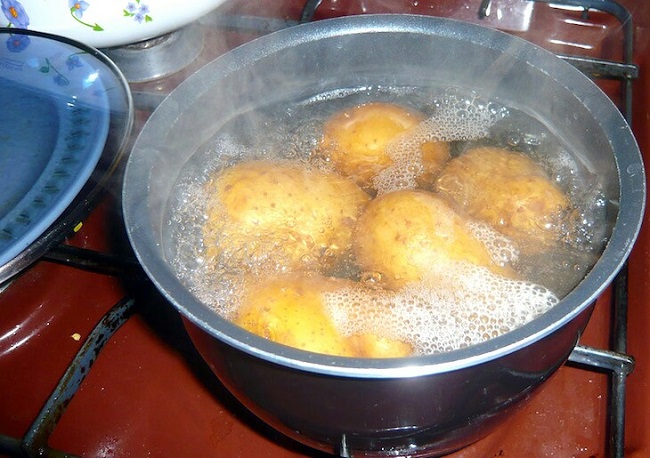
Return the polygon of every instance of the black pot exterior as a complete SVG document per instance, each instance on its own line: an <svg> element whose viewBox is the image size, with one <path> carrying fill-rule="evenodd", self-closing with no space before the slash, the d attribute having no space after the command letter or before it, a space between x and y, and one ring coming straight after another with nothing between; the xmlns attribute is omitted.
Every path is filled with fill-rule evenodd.
<svg viewBox="0 0 650 458"><path fill-rule="evenodd" d="M295 440L320 450L340 456L439 456L460 449L483 437L511 417L566 360L585 326L594 307L590 307L566 326L543 339L508 356L484 363L479 367L470 367L440 374L405 378L352 378L324 375L283 366L250 355L213 338L186 320L186 328L196 347L223 384L250 410L267 423Z"/></svg>
<svg viewBox="0 0 650 458"><path fill-rule="evenodd" d="M187 320L188 330L198 349L220 379L244 404L270 424L307 445L343 455L350 450L379 455L445 453L466 445L486 434L526 400L568 357L587 321L593 302L613 279L627 257L639 231L645 204L645 174L638 147L625 121L606 95L582 74L553 55L515 37L470 24L436 18L401 15L355 16L318 22L281 31L239 47L204 67L180 86L154 112L135 144L125 174L123 203L128 235L140 262L156 286ZM566 142L584 172L602 188L607 204L607 220L602 232L610 236L602 256L583 281L554 308L523 327L482 344L443 354L393 360L359 360L307 353L279 345L253 335L223 319L198 300L179 279L169 264L164 233L167 221L166 206L177 175L195 152L230 118L258 106L350 87L427 85L437 82L470 88L509 107L521 109L541 121Z"/></svg>

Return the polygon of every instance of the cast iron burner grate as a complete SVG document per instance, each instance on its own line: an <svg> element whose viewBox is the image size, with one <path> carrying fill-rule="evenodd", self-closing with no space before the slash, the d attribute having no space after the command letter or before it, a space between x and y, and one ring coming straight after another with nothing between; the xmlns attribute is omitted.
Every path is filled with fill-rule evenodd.
<svg viewBox="0 0 650 458"><path fill-rule="evenodd" d="M120 328L137 310L136 299L126 296L113 306L96 325L70 364L56 387L23 437L16 438L0 435L0 452L12 456L35 456L72 457L73 455L48 447L48 440L75 394L104 346ZM620 457L624 456L624 443L626 378L634 369L634 359L627 354L627 263L613 282L612 310L611 351L578 345L569 356L568 364L584 370L610 374L607 435L609 457ZM553 3L582 8L585 15L591 10L598 10L613 15L623 26L623 62L571 56L558 55L593 78L615 79L620 81L622 86L623 113L630 124L632 109L632 80L638 77L638 68L632 64L632 18L629 11L614 1L606 0L553 0ZM133 274L145 278L136 261L128 258L60 244L44 256L44 260L62 264L107 275L133 278ZM267 33L280 28L311 20L322 0L307 0L303 9L300 21L273 20L243 16L226 16L215 19L211 26ZM483 0L478 13L479 18L487 17L491 0ZM350 456L343 442L340 457ZM146 99L147 109L151 109L152 100ZM552 0L532 0L547 3Z"/></svg>

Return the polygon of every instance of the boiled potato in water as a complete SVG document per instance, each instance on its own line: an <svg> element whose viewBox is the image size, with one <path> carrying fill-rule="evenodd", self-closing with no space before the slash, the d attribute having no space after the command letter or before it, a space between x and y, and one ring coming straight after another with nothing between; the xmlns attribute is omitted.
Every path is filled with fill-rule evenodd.
<svg viewBox="0 0 650 458"><path fill-rule="evenodd" d="M376 102L357 106L337 112L328 119L324 126L321 147L323 152L331 161L336 170L352 178L365 190L374 190L373 179L381 172L392 165L397 159L406 158L413 170L419 170L415 180L423 187L427 188L450 156L449 144L445 142L419 140L416 128L426 117L420 112L390 103Z"/></svg>
<svg viewBox="0 0 650 458"><path fill-rule="evenodd" d="M348 341L335 327L324 306L322 295L325 291L339 287L345 281L319 277L285 277L271 278L248 284L244 293L241 306L234 317L233 322L253 333L275 342L303 350L338 356L354 356L353 347Z"/></svg>
<svg viewBox="0 0 650 458"><path fill-rule="evenodd" d="M408 283L424 280L441 269L447 269L452 262L464 262L492 269L496 273L509 273L507 269L494 262L485 244L474 235L467 225L467 220L453 209L451 205L442 197L431 192L420 190L402 190L385 194L373 200L366 208L359 220L354 235L353 243L356 259L362 270L380 275L382 284L391 289L397 289Z"/></svg>
<svg viewBox="0 0 650 458"><path fill-rule="evenodd" d="M241 300L241 305L236 312L233 322L249 331L274 342L313 352L338 356L382 358L407 356L412 353L411 345L374 334L346 336L336 326L326 302L325 293L332 293L355 284L351 281L331 277L294 275L288 276L269 277L248 282ZM347 305L336 302L336 306L343 307Z"/></svg>
<svg viewBox="0 0 650 458"><path fill-rule="evenodd" d="M412 355L414 351L411 344L397 339L390 338L374 333L367 332L353 335L348 339L355 351L355 356L369 358L389 358L404 357Z"/></svg>
<svg viewBox="0 0 650 458"><path fill-rule="evenodd" d="M242 162L218 172L208 184L207 222L204 227L204 242L208 259L215 263L246 272L290 271L303 270L326 271L336 269L350 254L352 232L358 216L371 197L350 180L333 173L327 173L298 163L263 160L253 160Z"/></svg>
<svg viewBox="0 0 650 458"><path fill-rule="evenodd" d="M461 206L467 214L490 224L503 234L530 248L537 249L544 244L558 241L561 236L563 215L567 213L570 206L570 201L566 194L550 180L543 168L527 155L495 147L476 147L449 162L436 181L436 190L448 196Z"/></svg>

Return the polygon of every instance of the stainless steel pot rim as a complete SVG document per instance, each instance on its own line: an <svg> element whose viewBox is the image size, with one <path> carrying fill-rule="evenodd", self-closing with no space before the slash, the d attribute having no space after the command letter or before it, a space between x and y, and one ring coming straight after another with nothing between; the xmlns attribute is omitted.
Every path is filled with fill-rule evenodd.
<svg viewBox="0 0 650 458"><path fill-rule="evenodd" d="M208 64L175 89L153 114L136 142L126 168L123 192L123 206L128 235L135 252L145 271L165 297L191 322L210 335L239 350L272 363L298 370L336 376L359 378L399 378L429 375L471 367L517 351L551 334L571 321L592 304L614 279L632 249L641 225L645 204L645 177L643 163L635 140L624 118L606 95L583 74L548 51L508 34L469 23L425 16L383 14L346 17L320 21L290 28L256 39L229 52ZM548 76L569 87L587 91L583 103L593 113L605 114L603 125L615 151L620 185L620 205L617 223L602 256L584 280L552 310L514 331L474 346L441 354L397 359L363 359L336 357L306 352L280 345L249 333L218 316L194 297L178 279L161 255L160 248L144 218L148 185L146 180L153 165L147 161L148 142L152 139L162 138L170 120L191 106L212 83L251 62L300 42L325 39L343 34L387 33L443 34L506 52L514 44L527 64L548 70Z"/></svg>

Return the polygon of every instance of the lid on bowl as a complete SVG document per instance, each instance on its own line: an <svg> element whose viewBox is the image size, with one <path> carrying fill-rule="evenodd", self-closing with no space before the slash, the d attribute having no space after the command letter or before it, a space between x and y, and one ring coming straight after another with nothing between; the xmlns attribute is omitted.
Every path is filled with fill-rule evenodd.
<svg viewBox="0 0 650 458"><path fill-rule="evenodd" d="M4 190L0 196L0 284L17 273L62 239L83 216L75 204L93 194L105 174L114 168L114 163L120 156L132 123L132 105L128 86L116 66L103 55L94 49L64 38L37 32L0 28L0 107L0 181Z"/></svg>

